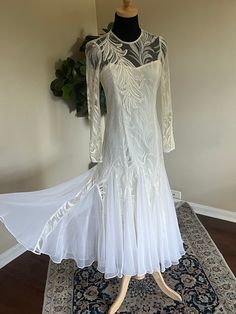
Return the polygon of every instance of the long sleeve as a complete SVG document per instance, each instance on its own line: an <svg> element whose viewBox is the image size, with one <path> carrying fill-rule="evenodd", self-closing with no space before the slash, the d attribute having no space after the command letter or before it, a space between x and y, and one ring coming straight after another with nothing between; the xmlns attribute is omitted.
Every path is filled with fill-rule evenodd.
<svg viewBox="0 0 236 314"><path fill-rule="evenodd" d="M172 101L170 83L170 75L168 57L168 53L167 42L161 35L160 38L161 54L162 68L161 79L160 83L161 99L161 117L162 129L163 151L167 153L175 149L175 144L173 132L173 120Z"/></svg>
<svg viewBox="0 0 236 314"><path fill-rule="evenodd" d="M102 149L102 143L101 120L100 97L100 73L101 55L101 51L97 43L93 41L88 41L85 47L86 63L86 75L87 93L88 115L90 130L89 155L92 162L103 162Z"/></svg>

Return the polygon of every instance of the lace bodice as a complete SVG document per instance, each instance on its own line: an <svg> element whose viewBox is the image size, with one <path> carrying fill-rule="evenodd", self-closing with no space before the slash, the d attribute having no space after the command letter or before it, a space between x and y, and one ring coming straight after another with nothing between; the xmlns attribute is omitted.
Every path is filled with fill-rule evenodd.
<svg viewBox="0 0 236 314"><path fill-rule="evenodd" d="M162 36L153 34L141 28L141 34L135 41L129 42L121 41L111 30L97 38L87 42L85 49L86 59L86 75L87 87L88 115L90 126L90 137L89 150L91 162L103 162L103 156L102 150L103 140L103 135L101 129L101 115L100 104L99 85L101 81L101 77L108 69L112 69L116 70L117 86L119 85L120 93L124 96L123 101L127 111L131 114L131 109L136 107L142 98L140 86L144 80L140 82L140 72L133 72L132 68L138 68L142 70L150 64L160 63L157 68L157 75L161 67L160 83L161 103L161 124L163 147L163 152L169 152L176 148L173 133L173 116L170 85L170 75L169 71L167 41ZM112 93L112 90L108 90L105 86L105 94ZM109 103L107 103L107 110L109 111ZM110 89L114 88L111 84Z"/></svg>

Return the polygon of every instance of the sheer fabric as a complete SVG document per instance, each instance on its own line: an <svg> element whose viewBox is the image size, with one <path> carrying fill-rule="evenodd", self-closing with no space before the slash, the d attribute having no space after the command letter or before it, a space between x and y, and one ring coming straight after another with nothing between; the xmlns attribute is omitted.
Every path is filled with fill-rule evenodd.
<svg viewBox="0 0 236 314"><path fill-rule="evenodd" d="M130 43L125 42L121 40L111 31L99 37L99 39L88 42L86 46L87 87L88 101L88 107L90 126L90 159L94 162L102 162L102 146L101 117L99 88L100 80L100 74L106 66L117 64L123 67L127 66L134 67L141 67L148 63L154 63L160 61L162 66L160 83L161 103L161 117L162 131L163 151L167 153L175 149L175 144L173 132L173 117L172 102L170 84L170 76L167 43L163 36L152 34L142 29L139 39ZM132 87L135 88L136 79L134 75L130 74L127 81L125 82L127 90L130 86L132 92ZM136 101L135 94L130 94L131 101ZM128 98L130 93L126 92ZM158 85L155 87L158 89Z"/></svg>
<svg viewBox="0 0 236 314"><path fill-rule="evenodd" d="M185 252L179 228L174 204L164 164L163 152L169 152L175 148L173 133L173 118L170 87L170 78L168 62L167 44L163 37L142 30L140 37L131 43L123 42L110 31L86 44L86 74L90 135L89 152L91 161L98 163L82 174L60 184L43 190L0 194L0 219L20 244L36 254L46 253L54 262L59 263L64 259L73 258L78 266L82 268L91 265L94 261L98 262L98 270L104 273L105 278L139 275L156 271L162 271L174 264L178 264L180 258ZM101 119L99 87L100 82L104 89L107 106L105 129L104 134L101 130ZM158 95L159 89L161 93L162 125L160 128L157 117Z"/></svg>

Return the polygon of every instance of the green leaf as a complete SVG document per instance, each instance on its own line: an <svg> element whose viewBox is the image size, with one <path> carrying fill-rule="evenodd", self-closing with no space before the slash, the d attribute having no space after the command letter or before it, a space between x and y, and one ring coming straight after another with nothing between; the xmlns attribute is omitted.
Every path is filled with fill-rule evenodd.
<svg viewBox="0 0 236 314"><path fill-rule="evenodd" d="M69 101L73 93L73 84L69 83L65 85L62 88L63 94L63 98L65 101Z"/></svg>
<svg viewBox="0 0 236 314"><path fill-rule="evenodd" d="M65 83L63 79L56 79L52 81L50 85L50 88L55 96L60 97L64 94L63 93L62 89L64 85L64 83Z"/></svg>
<svg viewBox="0 0 236 314"><path fill-rule="evenodd" d="M60 97L66 102L71 101L75 106L79 117L80 116L88 116L87 95L86 72L86 57L83 52L81 59L76 61L69 57L64 60L60 62L60 66L55 70L56 79L53 80L50 85L50 88L54 95ZM105 94L102 86L100 83L100 103L101 111L102 115L106 113L106 103ZM84 52L85 46L87 42L93 39L99 37L97 36L87 35L83 41L80 47L80 51ZM114 21L108 24L107 29L102 29L107 32L112 29Z"/></svg>
<svg viewBox="0 0 236 314"><path fill-rule="evenodd" d="M62 70L61 69L57 69L55 73L57 78L64 78L65 76Z"/></svg>

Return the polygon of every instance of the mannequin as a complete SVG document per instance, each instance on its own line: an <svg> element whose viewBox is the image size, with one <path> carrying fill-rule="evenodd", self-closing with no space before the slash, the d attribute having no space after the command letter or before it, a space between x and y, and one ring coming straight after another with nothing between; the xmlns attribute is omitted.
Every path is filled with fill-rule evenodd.
<svg viewBox="0 0 236 314"><path fill-rule="evenodd" d="M119 16L117 12L115 14L115 18L113 26L112 31L116 36L122 40L127 41L133 41L137 39L140 35L141 34L141 30L138 23L138 17L137 12L135 16L129 17L125 17Z"/></svg>
<svg viewBox="0 0 236 314"><path fill-rule="evenodd" d="M138 19L138 11L136 7L132 5L132 0L123 0L123 6L116 9L114 22L112 30L113 33L122 40L127 41L134 41L140 36L141 30L139 26ZM118 295L108 312L108 314L113 314L118 310L122 303L125 297L128 287L131 276L124 275L122 278L120 290ZM155 272L152 274L156 282L162 291L167 295L173 299L178 301L182 301L181 296L176 292L167 286L162 276L161 272ZM136 280L141 280L145 278L145 275L141 276L135 276Z"/></svg>

